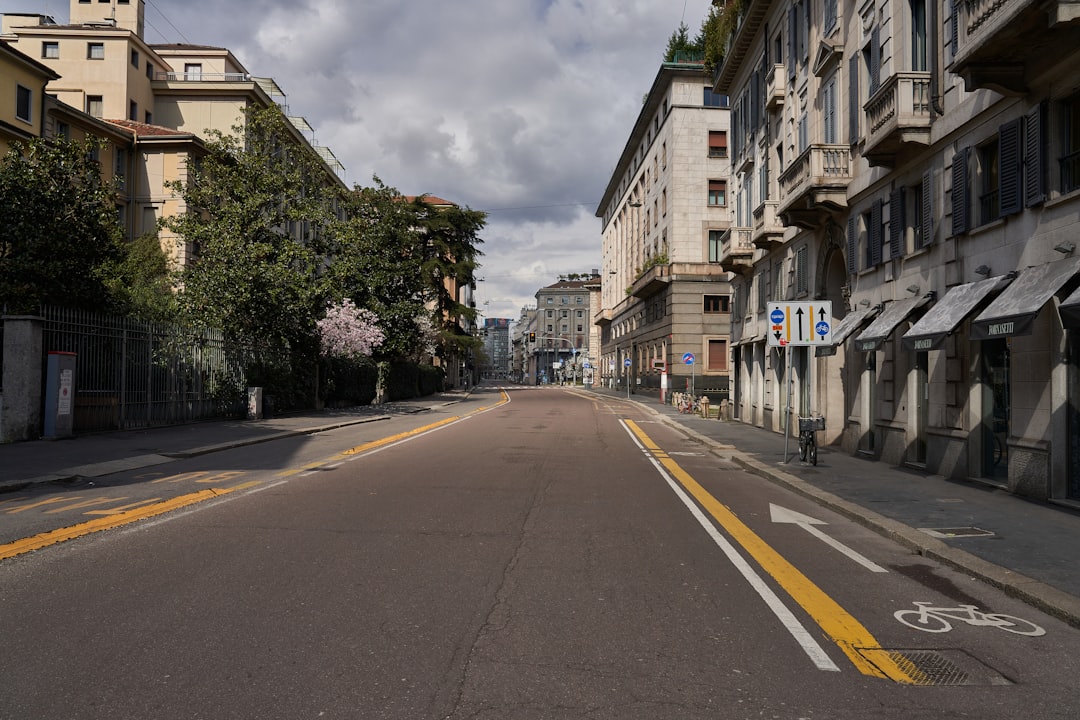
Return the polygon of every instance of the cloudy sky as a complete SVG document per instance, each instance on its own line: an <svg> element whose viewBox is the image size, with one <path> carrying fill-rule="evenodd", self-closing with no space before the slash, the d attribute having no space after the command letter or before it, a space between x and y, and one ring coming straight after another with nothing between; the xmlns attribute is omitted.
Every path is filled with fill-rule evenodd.
<svg viewBox="0 0 1080 720"><path fill-rule="evenodd" d="M253 75L273 77L286 93L289 114L303 116L315 129L315 141L330 148L345 167L349 185L370 185L373 175L407 195L429 193L488 214L477 294L478 307L485 316L518 318L522 307L535 305L535 291L567 273L586 273L600 266L600 223L595 211L673 32L683 21L696 36L710 3L704 0L318 0L146 0L146 40L152 44L180 42L228 47ZM0 11L50 14L60 23L68 22L69 0L0 0Z"/></svg>

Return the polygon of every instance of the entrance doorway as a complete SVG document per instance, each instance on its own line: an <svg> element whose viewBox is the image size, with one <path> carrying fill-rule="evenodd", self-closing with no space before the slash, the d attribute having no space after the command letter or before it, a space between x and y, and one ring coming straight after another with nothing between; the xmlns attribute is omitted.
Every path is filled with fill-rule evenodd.
<svg viewBox="0 0 1080 720"><path fill-rule="evenodd" d="M925 465L927 460L927 431L929 411L928 352L915 352L914 385L912 389L914 431L914 436L909 459L913 463L919 465Z"/></svg>
<svg viewBox="0 0 1080 720"><path fill-rule="evenodd" d="M1008 478L1008 445L1010 413L1010 355L1007 339L982 341L982 385L983 389L982 448L982 476L997 482L1006 483Z"/></svg>
<svg viewBox="0 0 1080 720"><path fill-rule="evenodd" d="M1066 417L1068 438L1067 489L1068 498L1080 501L1080 330L1069 330L1067 343L1068 375L1067 383L1068 391L1067 413Z"/></svg>

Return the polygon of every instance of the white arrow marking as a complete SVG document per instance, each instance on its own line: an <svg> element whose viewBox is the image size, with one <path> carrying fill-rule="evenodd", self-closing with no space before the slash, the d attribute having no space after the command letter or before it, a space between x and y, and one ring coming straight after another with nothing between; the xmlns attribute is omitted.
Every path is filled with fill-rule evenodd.
<svg viewBox="0 0 1080 720"><path fill-rule="evenodd" d="M857 552L817 529L814 525L826 525L827 523L797 512L770 503L771 520L775 523L782 523L795 524L800 526L813 536L819 539L872 572L883 573L889 572Z"/></svg>

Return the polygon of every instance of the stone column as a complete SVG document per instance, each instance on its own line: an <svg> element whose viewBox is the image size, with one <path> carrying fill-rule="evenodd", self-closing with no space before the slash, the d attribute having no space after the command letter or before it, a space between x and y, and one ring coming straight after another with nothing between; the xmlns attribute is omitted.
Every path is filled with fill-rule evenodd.
<svg viewBox="0 0 1080 720"><path fill-rule="evenodd" d="M0 319L4 324L3 343L3 392L0 401L0 442L12 442L36 439L40 436L42 419L42 380L43 324L42 318L35 316L5 316Z"/></svg>

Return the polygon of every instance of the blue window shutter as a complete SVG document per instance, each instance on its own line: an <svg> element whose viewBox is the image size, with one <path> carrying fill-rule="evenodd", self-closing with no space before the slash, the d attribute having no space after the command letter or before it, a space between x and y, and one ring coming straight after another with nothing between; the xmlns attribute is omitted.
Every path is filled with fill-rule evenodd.
<svg viewBox="0 0 1080 720"><path fill-rule="evenodd" d="M1046 139L1045 124L1046 120L1045 103L1039 103L1029 110L1025 119L1024 156L1023 160L1024 182L1024 202L1028 208L1042 203L1046 197L1046 161Z"/></svg>
<svg viewBox="0 0 1080 720"><path fill-rule="evenodd" d="M965 234L969 229L968 220L969 216L968 199L968 158L972 148L968 147L957 152L954 156L952 162L952 188L951 192L952 206L951 230L953 236Z"/></svg>
<svg viewBox="0 0 1080 720"><path fill-rule="evenodd" d="M881 44L880 41L880 31L879 27L875 25L871 32L869 80L868 97L872 97L876 92L880 85Z"/></svg>
<svg viewBox="0 0 1080 720"><path fill-rule="evenodd" d="M921 235L923 247L930 245L933 241L934 224L933 213L933 171L928 169L923 175L922 184L922 196L920 200L922 204L922 230Z"/></svg>
<svg viewBox="0 0 1080 720"><path fill-rule="evenodd" d="M1022 118L1017 118L1000 126L998 147L999 157L999 208L1000 218L1019 212L1023 209L1022 185L1021 150Z"/></svg>
<svg viewBox="0 0 1080 720"><path fill-rule="evenodd" d="M893 190L890 197L889 224L890 250L889 258L897 258L904 254L903 242L906 223L905 212L905 187L900 187Z"/></svg>
<svg viewBox="0 0 1080 720"><path fill-rule="evenodd" d="M869 232L869 238L871 254L871 263L874 267L882 262L883 222L883 201L879 198L873 205L871 211L871 218Z"/></svg>
<svg viewBox="0 0 1080 720"><path fill-rule="evenodd" d="M849 275L854 275L857 271L858 231L858 216L853 214L848 218L847 229L847 267Z"/></svg>

